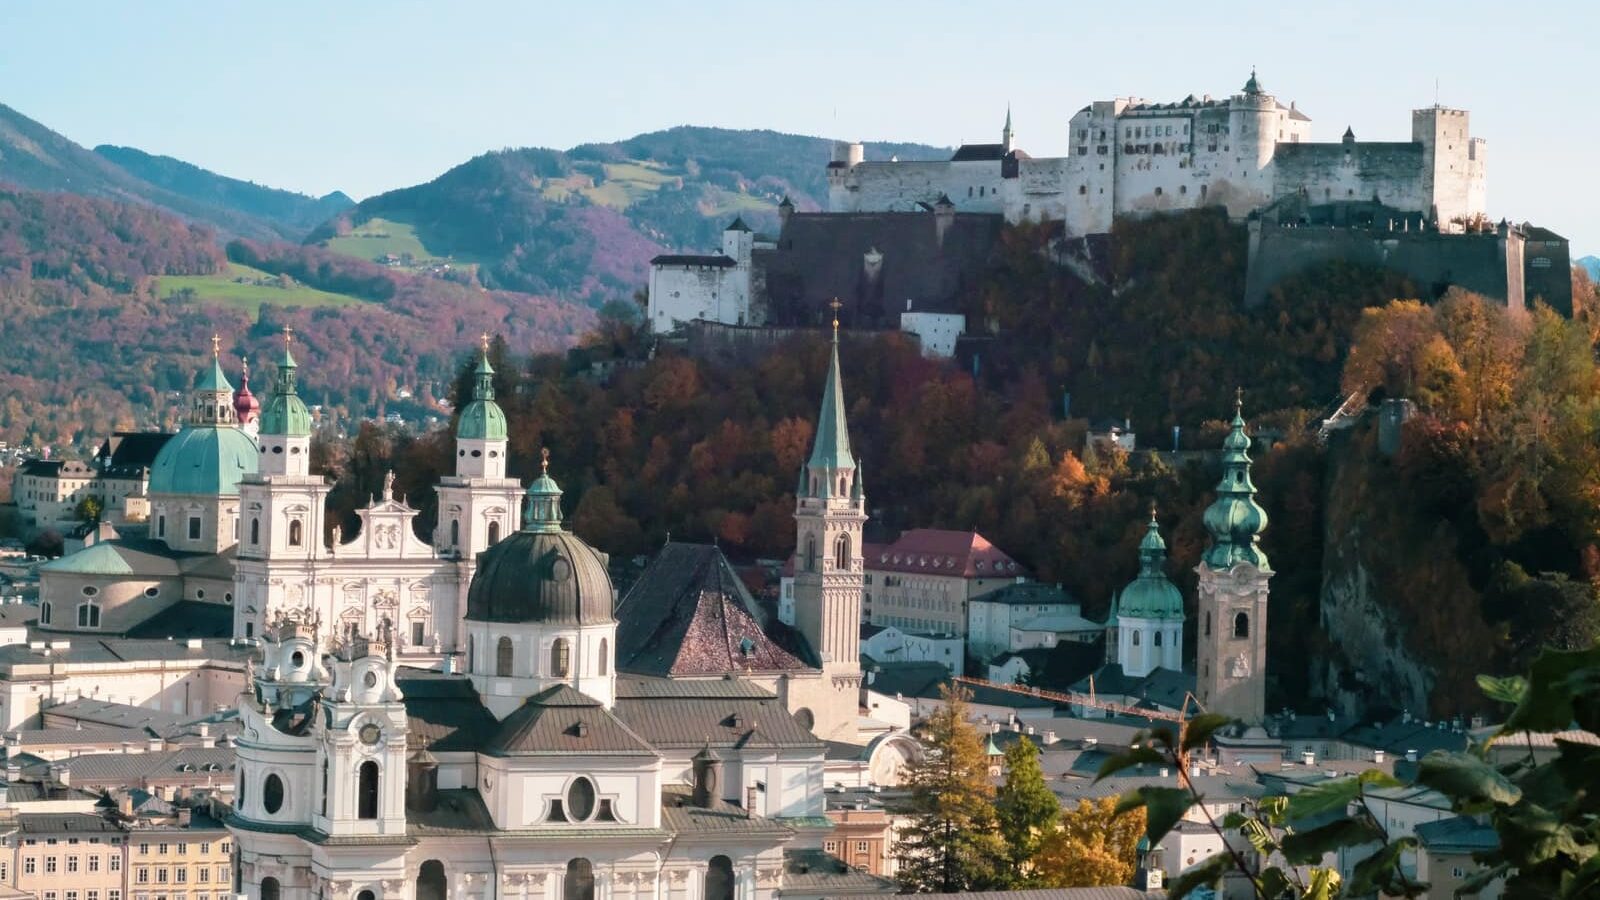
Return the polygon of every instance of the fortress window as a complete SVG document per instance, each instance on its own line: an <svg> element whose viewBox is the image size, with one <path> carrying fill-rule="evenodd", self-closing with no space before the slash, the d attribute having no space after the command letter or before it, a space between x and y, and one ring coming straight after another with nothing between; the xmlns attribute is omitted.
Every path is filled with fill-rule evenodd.
<svg viewBox="0 0 1600 900"><path fill-rule="evenodd" d="M1234 638L1249 638L1249 618L1247 613L1241 611L1236 614L1234 621Z"/></svg>
<svg viewBox="0 0 1600 900"><path fill-rule="evenodd" d="M1211 635L1211 613L1208 611L1205 616L1204 625L1204 635L1208 637Z"/></svg>
<svg viewBox="0 0 1600 900"><path fill-rule="evenodd" d="M453 547L460 544L460 525L459 520L452 520L450 528L450 542Z"/></svg>
<svg viewBox="0 0 1600 900"><path fill-rule="evenodd" d="M1136 630L1132 632L1132 646L1140 646L1141 642L1141 633Z"/></svg>
<svg viewBox="0 0 1600 900"><path fill-rule="evenodd" d="M1186 195L1187 191L1187 185L1180 185L1180 195Z"/></svg>
<svg viewBox="0 0 1600 900"><path fill-rule="evenodd" d="M1155 196L1163 196L1163 187L1157 186L1154 191Z"/></svg>
<svg viewBox="0 0 1600 900"><path fill-rule="evenodd" d="M970 199L973 195L973 187L969 186L968 193Z"/></svg>

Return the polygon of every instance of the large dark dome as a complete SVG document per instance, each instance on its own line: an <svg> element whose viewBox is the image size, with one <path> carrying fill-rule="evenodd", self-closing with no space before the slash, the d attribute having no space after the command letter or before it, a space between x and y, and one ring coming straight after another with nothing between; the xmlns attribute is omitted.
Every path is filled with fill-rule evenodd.
<svg viewBox="0 0 1600 900"><path fill-rule="evenodd" d="M613 620L613 591L604 556L571 533L522 530L511 535L481 554L477 570L470 585L466 618L473 621L584 625L605 623Z"/></svg>

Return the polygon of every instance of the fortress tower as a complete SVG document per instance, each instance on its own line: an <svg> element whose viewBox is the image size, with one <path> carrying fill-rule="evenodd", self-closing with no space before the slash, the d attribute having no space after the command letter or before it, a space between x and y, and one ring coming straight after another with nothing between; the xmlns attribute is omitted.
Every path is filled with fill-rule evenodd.
<svg viewBox="0 0 1600 900"><path fill-rule="evenodd" d="M1441 230L1458 231L1462 223L1485 212L1484 170L1486 142L1470 136L1470 116L1468 111L1434 106L1412 112L1412 140L1423 146L1423 194L1431 199L1430 217L1439 223Z"/></svg>

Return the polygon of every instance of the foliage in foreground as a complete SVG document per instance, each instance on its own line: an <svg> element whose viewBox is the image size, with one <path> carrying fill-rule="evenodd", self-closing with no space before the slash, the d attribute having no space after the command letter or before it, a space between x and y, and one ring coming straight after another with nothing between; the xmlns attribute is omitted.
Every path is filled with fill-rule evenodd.
<svg viewBox="0 0 1600 900"><path fill-rule="evenodd" d="M1553 757L1536 757L1529 734L1572 732L1600 733L1600 647L1578 651L1546 651L1533 664L1527 677L1478 678L1488 698L1514 707L1503 726L1489 738L1464 752L1433 751L1422 759L1407 782L1376 769L1309 787L1289 796L1266 798L1252 810L1209 823L1230 849L1183 873L1170 887L1170 900L1179 900L1201 886L1215 886L1226 877L1248 879L1260 900L1296 897L1317 900L1374 895L1418 897L1429 889L1403 870L1404 855L1418 848L1416 837L1391 835L1366 803L1373 791L1410 785L1431 789L1447 798L1454 813L1486 821L1499 835L1499 847L1473 856L1482 867L1459 891L1470 896L1500 878L1509 897L1581 898L1600 892L1600 745L1557 735ZM1141 809L1147 815L1146 836L1153 846L1204 800L1188 774L1188 760L1230 722L1224 716L1205 714L1187 722L1178 734L1166 726L1148 731L1141 746L1105 762L1098 776L1102 779L1141 762L1171 765L1179 772L1180 787L1142 787L1123 796L1116 806L1119 814ZM1496 762L1489 752L1496 742L1527 740L1528 752L1507 762ZM1373 850L1343 874L1327 861L1356 848Z"/></svg>

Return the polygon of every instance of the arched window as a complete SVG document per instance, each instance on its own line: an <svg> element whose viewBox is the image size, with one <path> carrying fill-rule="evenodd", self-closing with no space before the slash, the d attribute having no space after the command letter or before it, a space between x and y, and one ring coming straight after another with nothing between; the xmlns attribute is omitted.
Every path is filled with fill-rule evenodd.
<svg viewBox="0 0 1600 900"><path fill-rule="evenodd" d="M1242 611L1237 613L1234 619L1234 638L1249 638L1249 621L1248 614Z"/></svg>
<svg viewBox="0 0 1600 900"><path fill-rule="evenodd" d="M474 653L475 645L474 637L469 634L467 640L467 671L472 672L474 667L475 655Z"/></svg>
<svg viewBox="0 0 1600 900"><path fill-rule="evenodd" d="M839 484L838 493L840 496L844 496L848 494L847 480L845 476L841 475L839 479Z"/></svg>
<svg viewBox="0 0 1600 900"><path fill-rule="evenodd" d="M288 542L289 546L301 546L303 538L303 526L301 520L293 520L289 523L288 538Z"/></svg>
<svg viewBox="0 0 1600 900"><path fill-rule="evenodd" d="M568 863L563 884L562 900L594 900L594 877L592 865L586 858L575 858Z"/></svg>
<svg viewBox="0 0 1600 900"><path fill-rule="evenodd" d="M551 654L551 674L555 677L567 677L570 672L570 644L566 638L557 638L552 645Z"/></svg>
<svg viewBox="0 0 1600 900"><path fill-rule="evenodd" d="M259 518L254 517L251 519L250 532L250 543L257 546L260 542L260 525Z"/></svg>
<svg viewBox="0 0 1600 900"><path fill-rule="evenodd" d="M1134 630L1131 632L1132 636L1132 646L1140 646L1141 642L1141 634L1138 630Z"/></svg>
<svg viewBox="0 0 1600 900"><path fill-rule="evenodd" d="M416 881L416 900L445 900L446 894L446 878L442 862L436 859L431 859L423 862L419 869Z"/></svg>
<svg viewBox="0 0 1600 900"><path fill-rule="evenodd" d="M370 890L363 890L357 894L356 900L376 900L374 892Z"/></svg>
<svg viewBox="0 0 1600 900"><path fill-rule="evenodd" d="M496 676L501 677L512 677L514 653L512 640L506 636L502 636L497 643L496 668Z"/></svg>
<svg viewBox="0 0 1600 900"><path fill-rule="evenodd" d="M848 534L840 534L835 545L835 565L836 569L849 571L851 563L851 540Z"/></svg>
<svg viewBox="0 0 1600 900"><path fill-rule="evenodd" d="M805 570L809 572L813 572L817 571L817 545L815 535L808 535L806 540L805 563Z"/></svg>
<svg viewBox="0 0 1600 900"><path fill-rule="evenodd" d="M79 628L100 628L101 611L99 605L91 600L79 605L77 611L77 623Z"/></svg>
<svg viewBox="0 0 1600 900"><path fill-rule="evenodd" d="M321 774L321 789L320 812L323 815L327 815L327 808L329 788L329 784L330 764L328 759L324 757Z"/></svg>
<svg viewBox="0 0 1600 900"><path fill-rule="evenodd" d="M450 526L450 545L455 546L460 545L460 525L459 520L452 520Z"/></svg>
<svg viewBox="0 0 1600 900"><path fill-rule="evenodd" d="M281 777L275 773L267 775L263 787L262 805L267 814L275 814L282 808L284 797L284 786Z"/></svg>
<svg viewBox="0 0 1600 900"><path fill-rule="evenodd" d="M1154 633L1154 647L1163 647L1163 633L1159 631Z"/></svg>
<svg viewBox="0 0 1600 900"><path fill-rule="evenodd" d="M717 855L710 859L705 877L704 900L733 900L735 892L735 883L731 859L724 855Z"/></svg>
<svg viewBox="0 0 1600 900"><path fill-rule="evenodd" d="M280 900L281 891L279 881L274 877L269 876L262 879L259 892L260 900Z"/></svg>
<svg viewBox="0 0 1600 900"><path fill-rule="evenodd" d="M501 529L499 520L494 520L489 523L488 528L488 545L496 544L500 539Z"/></svg>
<svg viewBox="0 0 1600 900"><path fill-rule="evenodd" d="M362 763L358 770L358 819L374 819L378 818L379 796L379 768L375 761L369 760Z"/></svg>
<svg viewBox="0 0 1600 900"><path fill-rule="evenodd" d="M599 657L597 669L599 675L604 676L608 674L608 640L602 637L599 644Z"/></svg>
<svg viewBox="0 0 1600 900"><path fill-rule="evenodd" d="M1207 611L1205 617L1204 635L1208 638L1211 634L1211 623L1212 615L1210 611Z"/></svg>

